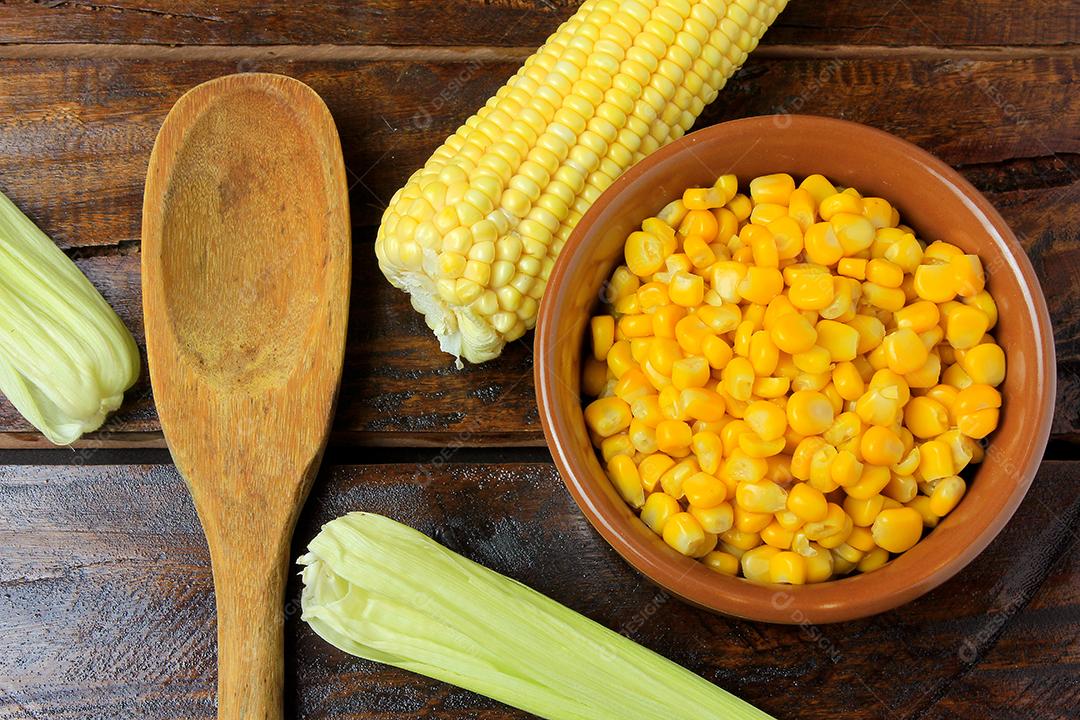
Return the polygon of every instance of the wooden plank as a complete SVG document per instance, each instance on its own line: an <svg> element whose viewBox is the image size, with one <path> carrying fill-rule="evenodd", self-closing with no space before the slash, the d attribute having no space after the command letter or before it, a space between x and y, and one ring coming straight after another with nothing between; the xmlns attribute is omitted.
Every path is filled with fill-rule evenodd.
<svg viewBox="0 0 1080 720"><path fill-rule="evenodd" d="M352 192L356 262L350 344L334 442L391 445L533 445L543 443L532 395L530 337L511 346L498 361L456 372L402 294L389 286L376 270L371 244L382 204L439 142L514 70L512 63L357 61L342 62L261 61L248 69L287 72L313 85L327 101L337 120L354 185ZM834 62L805 58L752 60L699 122L700 126L743 116L787 110L846 117L890 130L927 148L962 170L996 204L1020 236L1047 290L1056 333L1060 372L1055 435L1066 438L1080 437L1080 271L1080 122L1080 100L1070 87L1080 59L1058 58L958 63L950 60L849 58ZM142 182L153 137L170 104L189 86L237 68L235 63L205 61L177 64L148 60L124 62L86 58L62 61L0 59L0 186L78 260L136 334L141 337L138 240ZM143 440L129 434L158 430L145 379L94 445L160 444L160 437ZM41 442L4 402L0 407L0 446L27 446Z"/></svg>
<svg viewBox="0 0 1080 720"><path fill-rule="evenodd" d="M995 625L1001 624L995 644L976 666L950 686L926 717L931 720L959 717L999 717L1007 720L1027 718L1073 718L1080 703L1080 615L1077 611L1080 600L1080 538L1075 532L1045 581L1029 604L1016 614L1016 603L1005 598L997 612L991 616ZM969 656L974 643L961 646L961 652Z"/></svg>
<svg viewBox="0 0 1080 720"><path fill-rule="evenodd" d="M66 247L113 247L138 240L142 185L148 154L166 112L185 90L212 77L240 70L283 72L307 82L323 96L338 122L353 186L353 214L357 226L376 224L386 201L416 167L516 69L516 61L482 60L417 61L411 58L330 62L293 62L265 59L250 63L206 60L178 63L141 59L4 59L0 50L0 187ZM1080 117L1080 100L1069 84L1080 70L1080 55L1072 57L966 61L909 57L887 62L872 58L818 59L752 59L699 120L698 127L749 115L798 112L836 116L875 125L921 145L955 166L1030 160L1032 164L1005 168L992 177L992 190L1060 188L1076 180L1080 137L1074 118Z"/></svg>
<svg viewBox="0 0 1080 720"><path fill-rule="evenodd" d="M954 717L1013 717L1008 693L982 693L974 705L960 683L1017 681L1053 688L1077 663L1079 565L1068 553L1080 511L1077 463L1046 463L1014 520L975 562L943 587L895 611L871 619L820 627L776 626L732 620L693 609L657 590L623 563L586 523L549 464L452 465L420 453L415 464L344 466L323 469L299 525L292 555L298 555L324 522L357 508L383 513L410 524L469 557L521 581L703 675L782 719L913 717L942 706ZM214 613L208 555L184 485L171 466L17 467L0 467L0 603L7 631L0 636L0 718L147 717L214 717ZM298 583L293 579L284 610L288 652L286 716L310 718L526 718L519 713L445 685L344 655L321 641L298 619ZM1036 692L1026 699L1027 717L1062 717L1070 696Z"/></svg>
<svg viewBox="0 0 1080 720"><path fill-rule="evenodd" d="M239 2L114 0L106 4L87 2L39 2L12 0L0 6L0 43L104 43L242 45L287 44L498 45L539 45L579 4L571 0L515 0L496 4L455 0L437 6L405 0L373 0L357 4L341 0L316 5L275 0L254 5ZM829 44L896 46L1026 45L1045 46L1075 43L1080 34L1080 10L1068 3L1027 2L1022 9L1007 1L933 0L869 3L852 0L837 0L830 3L792 2L773 28L768 42L796 45Z"/></svg>
<svg viewBox="0 0 1080 720"><path fill-rule="evenodd" d="M1076 43L1080 35L1080 10L1077 6L1043 0L1018 4L1002 0L973 2L969 0L887 0L873 3L850 1L822 3L794 1L789 4L769 36L769 43L798 45L827 44L898 46L926 46L1015 45L1043 47Z"/></svg>
<svg viewBox="0 0 1080 720"><path fill-rule="evenodd" d="M17 0L0 6L0 43L105 43L239 45L294 44L487 45L538 45L579 5L573 0L512 0L495 4L455 0L437 5L406 0L373 0L357 3L341 0L315 4L273 0L256 5L240 2L217 2L210 0L149 2L112 0L106 4L87 2L36 3L29 0Z"/></svg>

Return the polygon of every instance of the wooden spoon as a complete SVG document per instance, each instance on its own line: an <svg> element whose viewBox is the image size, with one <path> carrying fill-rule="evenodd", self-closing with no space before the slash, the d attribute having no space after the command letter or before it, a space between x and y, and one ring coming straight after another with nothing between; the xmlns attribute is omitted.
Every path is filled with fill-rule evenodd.
<svg viewBox="0 0 1080 720"><path fill-rule="evenodd" d="M208 541L214 578L218 623L218 718L282 718L284 591L292 531L324 450L341 375L346 332L351 263L348 193L340 144L332 117L317 94L299 81L272 74L240 74L211 80L185 93L167 116L151 154L144 197L142 237L142 282L147 352L154 396L169 449L190 490Z"/></svg>

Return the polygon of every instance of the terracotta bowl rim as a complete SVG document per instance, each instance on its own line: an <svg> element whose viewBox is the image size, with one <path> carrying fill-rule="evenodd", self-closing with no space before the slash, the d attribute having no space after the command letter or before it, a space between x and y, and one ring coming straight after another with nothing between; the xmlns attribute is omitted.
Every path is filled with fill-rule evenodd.
<svg viewBox="0 0 1080 720"><path fill-rule="evenodd" d="M937 587L969 564L993 539L1013 515L1034 479L1049 437L1056 391L1055 351L1048 309L1032 265L1012 231L987 199L950 166L914 144L879 129L849 121L816 115L762 115L721 123L697 131L667 145L629 169L600 196L575 227L551 273L538 316L534 347L534 374L539 412L544 434L564 484L593 527L632 566L655 583L692 604L727 615L747 619L790 624L835 622L859 618L893 609ZM601 493L570 442L564 442L573 413L580 415L580 408L559 408L554 401L558 380L555 363L545 360L557 343L555 318L560 314L560 293L574 256L590 238L609 204L655 166L660 165L702 143L737 130L774 132L778 129L806 133L839 131L887 146L961 196L974 217L991 226L986 233L1008 262L1003 265L1023 290L1022 308L1032 326L1038 371L1033 384L1042 386L1038 402L1038 424L1020 451L1010 458L1019 478L998 513L965 530L972 538L961 546L943 544L934 558L921 566L909 565L812 585L794 587L756 585L742 579L719 575L657 543L646 543L626 525L637 518L606 510ZM934 532L920 541L920 546L933 546Z"/></svg>

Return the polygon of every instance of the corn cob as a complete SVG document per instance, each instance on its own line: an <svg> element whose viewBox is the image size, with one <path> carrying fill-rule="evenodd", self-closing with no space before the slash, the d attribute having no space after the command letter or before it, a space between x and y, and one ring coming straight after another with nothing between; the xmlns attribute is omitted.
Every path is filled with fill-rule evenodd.
<svg viewBox="0 0 1080 720"><path fill-rule="evenodd" d="M413 307L424 315L444 351L477 364L498 356L505 343L521 336L535 324L540 299L556 257L584 212L623 171L661 146L681 136L744 61L788 0L587 0L489 101L450 137L392 198L377 235L376 252L381 269L393 285L410 293Z"/></svg>

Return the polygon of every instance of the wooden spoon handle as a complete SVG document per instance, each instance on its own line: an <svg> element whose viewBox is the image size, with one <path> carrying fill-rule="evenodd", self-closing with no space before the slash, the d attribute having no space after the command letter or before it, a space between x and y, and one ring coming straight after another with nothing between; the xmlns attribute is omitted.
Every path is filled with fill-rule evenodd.
<svg viewBox="0 0 1080 720"><path fill-rule="evenodd" d="M218 720L282 720L284 668L283 605L287 566L287 541L281 551L267 547L265 552L233 551L219 543L217 552L211 550L217 611L218 663ZM265 538L267 546L273 545L271 538Z"/></svg>

